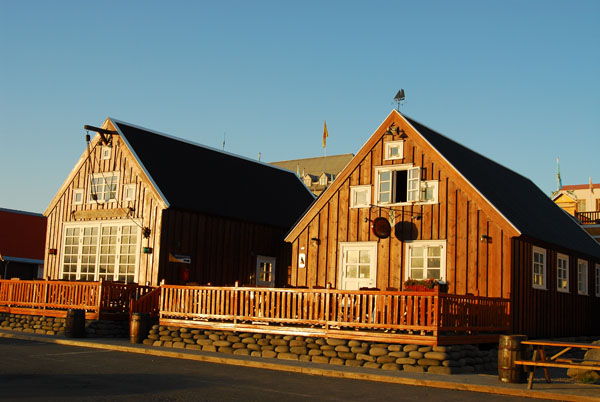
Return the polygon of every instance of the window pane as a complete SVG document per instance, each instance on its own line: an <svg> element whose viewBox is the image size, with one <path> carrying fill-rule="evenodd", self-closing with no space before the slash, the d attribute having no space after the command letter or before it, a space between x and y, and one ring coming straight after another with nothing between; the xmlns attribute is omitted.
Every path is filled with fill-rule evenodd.
<svg viewBox="0 0 600 402"><path fill-rule="evenodd" d="M346 278L357 278L357 266L355 265L348 265L346 269Z"/></svg>
<svg viewBox="0 0 600 402"><path fill-rule="evenodd" d="M440 280L440 269L428 269L427 273L427 277L429 278L436 279Z"/></svg>
<svg viewBox="0 0 600 402"><path fill-rule="evenodd" d="M370 252L366 250L361 250L359 253L359 262L362 263L370 263Z"/></svg>
<svg viewBox="0 0 600 402"><path fill-rule="evenodd" d="M414 279L424 279L423 276L423 269L414 269L414 267L411 271L411 277Z"/></svg>
<svg viewBox="0 0 600 402"><path fill-rule="evenodd" d="M424 267L423 262L424 259L419 257L416 257L411 259L411 267L414 268L422 268Z"/></svg>
<svg viewBox="0 0 600 402"><path fill-rule="evenodd" d="M428 268L440 268L440 259L438 258L428 258L427 260Z"/></svg>
<svg viewBox="0 0 600 402"><path fill-rule="evenodd" d="M370 266L360 266L360 278L370 278Z"/></svg>
<svg viewBox="0 0 600 402"><path fill-rule="evenodd" d="M357 263L358 261L359 251L357 250L348 250L347 255L348 263Z"/></svg>

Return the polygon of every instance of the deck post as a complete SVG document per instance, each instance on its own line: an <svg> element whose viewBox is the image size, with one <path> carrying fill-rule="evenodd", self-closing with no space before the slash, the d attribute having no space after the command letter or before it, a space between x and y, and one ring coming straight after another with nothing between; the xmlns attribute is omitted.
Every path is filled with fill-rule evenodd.
<svg viewBox="0 0 600 402"><path fill-rule="evenodd" d="M101 277L98 286L97 299L96 305L98 317L98 319L100 319L102 303L102 296L103 280Z"/></svg>
<svg viewBox="0 0 600 402"><path fill-rule="evenodd" d="M234 303L233 311L234 319L234 325L236 325L238 321L238 295L239 291L238 287L239 285L239 281L235 281L234 286L234 295L233 299Z"/></svg>

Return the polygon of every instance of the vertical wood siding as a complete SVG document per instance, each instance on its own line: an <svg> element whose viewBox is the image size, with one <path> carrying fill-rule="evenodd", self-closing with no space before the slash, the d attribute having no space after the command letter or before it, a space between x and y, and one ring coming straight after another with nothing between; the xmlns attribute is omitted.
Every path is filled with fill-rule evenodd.
<svg viewBox="0 0 600 402"><path fill-rule="evenodd" d="M510 259L504 255L511 250L504 245L509 239L505 234L507 223L493 221L478 202L473 196L473 190L461 188L456 172L446 167L446 163L437 155L418 146L410 137L404 141L404 160L388 161L383 158L384 142L399 139L390 135L384 135L363 158L339 187L293 241L292 271L290 277L291 285L300 286L338 286L339 242L377 241L377 288L384 289L391 287L401 289L405 276L405 240L446 240L446 273L450 293L498 297L510 297ZM412 163L421 167L422 180L439 180L439 203L431 205L398 206L391 209L377 207L350 209L350 187L356 185L372 185L372 200L376 199L375 178L375 166ZM384 217L393 222L392 235L386 239L377 239L370 230L371 221L378 217ZM301 252L306 254L306 268L298 268L298 256ZM490 241L479 241L482 233L492 237Z"/></svg>
<svg viewBox="0 0 600 402"><path fill-rule="evenodd" d="M513 283L514 293L512 302L513 308L513 332L525 334L532 338L595 335L600 333L600 321L589 318L597 316L600 309L600 297L596 297L594 292L595 276L594 268L596 261L563 249L559 250L550 245L522 238L512 239L512 246L515 251L513 261L515 274ZM546 289L533 289L532 284L533 271L532 262L532 246L536 246L546 250ZM569 293L557 291L557 256L558 252L569 256ZM577 288L577 262L580 258L588 261L588 296L578 295Z"/></svg>
<svg viewBox="0 0 600 402"><path fill-rule="evenodd" d="M256 274L256 255L276 257L276 267L275 280L276 286L282 287L288 283L288 271L292 246L282 241L287 230L275 227L174 209L168 209L163 212L163 220L161 266L158 282L164 279L167 284L182 284L182 270L189 270L189 279L185 282L194 282L201 285L210 284L217 286L229 286L238 281L240 285L250 284L250 277ZM169 253L187 255L191 256L191 264L169 262Z"/></svg>
<svg viewBox="0 0 600 402"><path fill-rule="evenodd" d="M150 239L141 238L141 247L153 247L153 254L143 254L140 249L138 269L138 283L145 284L155 284L158 277L158 258L160 254L160 234L162 209L150 183L146 182L135 159L117 135L112 138L111 158L107 160L101 160L101 146L98 142L90 147L89 156L86 151L85 158L71 179L57 196L55 205L47 214L48 221L46 250L53 248L57 248L57 255L50 255L46 252L44 263L44 276L53 279L60 279L63 231L65 223L109 221L116 219L127 222L128 218L113 218L109 216L95 219L75 219L74 214L78 211L107 211L108 215L113 208L134 208L129 215L131 222L135 221L140 223L143 227L149 227L151 231ZM101 204L87 202L90 183L90 174L101 173L118 172L119 176L117 201ZM123 186L130 183L136 183L136 196L135 201L123 201L124 193ZM83 203L79 205L73 205L73 193L74 189L83 189L84 197Z"/></svg>

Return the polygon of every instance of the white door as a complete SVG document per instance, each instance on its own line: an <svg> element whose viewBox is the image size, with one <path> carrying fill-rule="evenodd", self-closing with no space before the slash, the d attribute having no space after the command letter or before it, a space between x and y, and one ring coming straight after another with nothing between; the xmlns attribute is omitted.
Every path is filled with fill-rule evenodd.
<svg viewBox="0 0 600 402"><path fill-rule="evenodd" d="M340 271L339 275L340 279L340 289L345 290L358 290L364 287L376 287L377 263L377 242L355 242L351 243L340 243Z"/></svg>
<svg viewBox="0 0 600 402"><path fill-rule="evenodd" d="M275 272L276 264L276 258L274 257L263 256L257 255L256 281L256 286L265 287L274 287Z"/></svg>

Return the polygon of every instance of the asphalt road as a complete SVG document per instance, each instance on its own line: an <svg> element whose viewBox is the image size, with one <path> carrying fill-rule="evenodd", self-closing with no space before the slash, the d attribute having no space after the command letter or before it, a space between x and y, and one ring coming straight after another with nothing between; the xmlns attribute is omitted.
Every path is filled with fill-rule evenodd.
<svg viewBox="0 0 600 402"><path fill-rule="evenodd" d="M260 369L109 351L21 340L0 338L0 400L23 401L279 401L412 401L531 401L531 399L431 388L323 377Z"/></svg>

